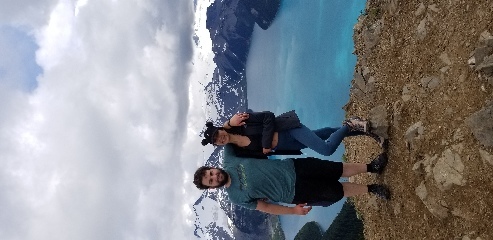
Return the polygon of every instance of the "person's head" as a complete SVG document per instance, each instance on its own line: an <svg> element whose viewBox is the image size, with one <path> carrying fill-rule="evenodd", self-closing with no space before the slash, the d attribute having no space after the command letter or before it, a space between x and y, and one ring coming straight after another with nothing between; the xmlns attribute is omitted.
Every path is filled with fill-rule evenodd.
<svg viewBox="0 0 493 240"><path fill-rule="evenodd" d="M204 133L204 138L202 141L202 145L204 146L208 144L211 144L215 146L221 146L227 144L229 141L229 134L225 131L223 127L215 127L212 122L207 122L206 125L207 128Z"/></svg>
<svg viewBox="0 0 493 240"><path fill-rule="evenodd" d="M205 166L201 166L203 167L198 168L195 173L193 182L196 186L199 189L203 190L213 188L218 188L223 186L227 183L229 179L229 175L223 170L219 168L214 168Z"/></svg>
<svg viewBox="0 0 493 240"><path fill-rule="evenodd" d="M217 130L213 137L213 145L218 146L222 146L227 144L228 143L229 143L230 136L228 132L225 130L221 128Z"/></svg>

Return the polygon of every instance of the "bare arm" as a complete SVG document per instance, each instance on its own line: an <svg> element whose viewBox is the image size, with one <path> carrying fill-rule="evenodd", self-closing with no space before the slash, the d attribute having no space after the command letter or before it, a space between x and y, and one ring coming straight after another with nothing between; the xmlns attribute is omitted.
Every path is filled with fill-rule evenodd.
<svg viewBox="0 0 493 240"><path fill-rule="evenodd" d="M305 215L310 211L312 207L306 207L305 209L306 204L299 204L293 207L289 207L275 204L268 203L262 200L258 200L257 202L257 206L256 210L258 210L267 213L278 215L292 214L301 215Z"/></svg>

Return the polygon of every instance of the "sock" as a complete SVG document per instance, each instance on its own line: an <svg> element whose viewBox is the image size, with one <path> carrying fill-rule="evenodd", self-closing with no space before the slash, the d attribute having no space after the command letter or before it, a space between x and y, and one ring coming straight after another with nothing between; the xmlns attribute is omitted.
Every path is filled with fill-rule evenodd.
<svg viewBox="0 0 493 240"><path fill-rule="evenodd" d="M370 193L374 193L376 189L377 185L375 184L369 184L371 185L367 185L368 189L369 194Z"/></svg>

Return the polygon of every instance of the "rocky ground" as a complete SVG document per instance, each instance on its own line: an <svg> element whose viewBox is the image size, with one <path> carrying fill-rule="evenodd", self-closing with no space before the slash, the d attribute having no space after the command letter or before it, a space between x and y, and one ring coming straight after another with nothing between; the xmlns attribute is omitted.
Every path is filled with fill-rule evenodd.
<svg viewBox="0 0 493 240"><path fill-rule="evenodd" d="M368 0L366 11L354 28L355 52L358 58L350 99L345 108L349 116L361 116L371 120L373 130L389 139L388 155L390 163L382 176L366 175L353 178L349 181L364 183L380 182L390 186L394 198L388 202L368 196L353 199L365 223L365 239L493 239L493 105L493 0L442 0ZM349 162L368 162L380 153L380 148L369 138L359 137L345 140L347 158Z"/></svg>

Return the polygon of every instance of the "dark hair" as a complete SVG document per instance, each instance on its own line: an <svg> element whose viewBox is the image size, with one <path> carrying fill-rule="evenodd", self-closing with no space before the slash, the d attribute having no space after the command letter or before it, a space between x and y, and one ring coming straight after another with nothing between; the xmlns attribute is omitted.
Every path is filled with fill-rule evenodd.
<svg viewBox="0 0 493 240"><path fill-rule="evenodd" d="M204 132L204 138L201 143L204 146L208 144L210 144L214 145L214 138L217 133L218 130L222 130L224 128L220 127L215 127L212 122L206 122L206 129Z"/></svg>
<svg viewBox="0 0 493 240"><path fill-rule="evenodd" d="M198 189L203 190L208 189L209 187L202 184L202 179L205 175L207 170L213 169L211 168L213 167L203 166L196 170L194 174L194 178L193 182Z"/></svg>

